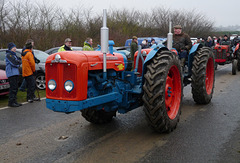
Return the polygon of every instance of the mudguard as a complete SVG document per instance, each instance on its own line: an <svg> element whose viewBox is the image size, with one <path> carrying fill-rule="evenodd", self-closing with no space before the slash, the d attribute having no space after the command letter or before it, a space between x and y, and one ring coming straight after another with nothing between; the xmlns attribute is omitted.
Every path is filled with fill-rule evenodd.
<svg viewBox="0 0 240 163"><path fill-rule="evenodd" d="M153 48L148 54L144 62L143 66L142 77L144 76L146 70L146 66L149 61L156 55L158 51L163 50L168 50L168 48L162 44L157 44L159 45L154 45L150 48Z"/></svg>
<svg viewBox="0 0 240 163"><path fill-rule="evenodd" d="M194 44L191 49L189 53L189 55L191 55L197 51L198 49L203 47L203 45L198 43L199 44Z"/></svg>

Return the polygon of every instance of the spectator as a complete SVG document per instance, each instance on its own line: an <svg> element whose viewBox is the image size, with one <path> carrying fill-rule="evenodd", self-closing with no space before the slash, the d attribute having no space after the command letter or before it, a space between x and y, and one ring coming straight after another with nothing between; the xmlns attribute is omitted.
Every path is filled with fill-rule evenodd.
<svg viewBox="0 0 240 163"><path fill-rule="evenodd" d="M158 44L154 41L156 40L152 38L151 40L150 47L155 44L157 45Z"/></svg>
<svg viewBox="0 0 240 163"><path fill-rule="evenodd" d="M147 38L146 40L145 38L142 42L141 47L142 45L142 49L150 48L149 47Z"/></svg>
<svg viewBox="0 0 240 163"><path fill-rule="evenodd" d="M26 84L26 80L24 78L23 81L19 89L20 91L25 92L26 86L27 88ZM33 48L34 46L34 41L32 39L28 39L25 44L32 43ZM32 52L32 53L34 57L35 63L40 63L40 60L36 58L33 51ZM22 50L22 54L26 48L25 45L23 49Z"/></svg>
<svg viewBox="0 0 240 163"><path fill-rule="evenodd" d="M84 51L93 51L93 47L92 46L93 42L92 38L87 38L84 43L83 50Z"/></svg>
<svg viewBox="0 0 240 163"><path fill-rule="evenodd" d="M237 44L238 43L240 42L240 41L238 36L236 36L232 41L232 43L235 47Z"/></svg>
<svg viewBox="0 0 240 163"><path fill-rule="evenodd" d="M132 61L127 63L129 63L127 67L127 71L128 70L134 69L134 55L135 53L138 49L138 39L135 35L134 37L133 35L132 40L130 47L131 60Z"/></svg>
<svg viewBox="0 0 240 163"><path fill-rule="evenodd" d="M139 39L135 36L133 36L132 39L131 45L130 46L131 60L134 61L134 55L135 53L138 49L138 40L136 39Z"/></svg>
<svg viewBox="0 0 240 163"><path fill-rule="evenodd" d="M10 90L9 97L8 106L13 107L18 107L22 105L17 102L18 83L19 71L19 69L18 69L22 62L21 63L21 58L16 55L16 45L12 42L8 44L8 49L6 52L6 74L8 78L10 85Z"/></svg>
<svg viewBox="0 0 240 163"><path fill-rule="evenodd" d="M59 48L58 52L65 51L72 51L71 44L72 46L72 40L69 38L65 39L65 41L64 45L63 45Z"/></svg>
<svg viewBox="0 0 240 163"><path fill-rule="evenodd" d="M208 38L205 43L205 46L210 47L214 46L213 45L213 42L211 37L209 35Z"/></svg>
<svg viewBox="0 0 240 163"><path fill-rule="evenodd" d="M22 75L25 79L27 84L27 100L30 104L31 103L34 101L38 101L39 99L35 97L35 80L33 75L35 74L35 62L33 52L32 54L33 47L31 42L30 42L26 44L25 47L26 48L22 54Z"/></svg>
<svg viewBox="0 0 240 163"><path fill-rule="evenodd" d="M222 41L222 36L219 36L217 40L217 43L220 44L221 39Z"/></svg>

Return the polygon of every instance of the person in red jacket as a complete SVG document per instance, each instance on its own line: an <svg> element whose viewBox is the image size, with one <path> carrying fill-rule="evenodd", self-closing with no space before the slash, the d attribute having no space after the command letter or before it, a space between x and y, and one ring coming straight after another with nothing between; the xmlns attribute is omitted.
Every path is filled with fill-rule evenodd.
<svg viewBox="0 0 240 163"><path fill-rule="evenodd" d="M25 45L26 49L23 51L22 56L22 75L26 81L27 83L27 101L31 103L31 102L36 101L40 100L39 99L35 97L35 81L34 77L35 71L35 62L33 52L33 46L31 42L30 42Z"/></svg>

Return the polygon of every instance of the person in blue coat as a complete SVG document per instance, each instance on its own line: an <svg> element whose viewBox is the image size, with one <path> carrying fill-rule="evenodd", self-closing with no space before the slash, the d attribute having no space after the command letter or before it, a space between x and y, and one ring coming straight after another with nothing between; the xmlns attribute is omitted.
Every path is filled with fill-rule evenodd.
<svg viewBox="0 0 240 163"><path fill-rule="evenodd" d="M8 49L6 52L6 74L8 78L10 86L9 95L9 97L8 106L13 107L18 107L22 105L17 102L18 83L19 73L19 69L18 69L21 64L22 63L21 58L16 55L16 45L12 42L8 44Z"/></svg>

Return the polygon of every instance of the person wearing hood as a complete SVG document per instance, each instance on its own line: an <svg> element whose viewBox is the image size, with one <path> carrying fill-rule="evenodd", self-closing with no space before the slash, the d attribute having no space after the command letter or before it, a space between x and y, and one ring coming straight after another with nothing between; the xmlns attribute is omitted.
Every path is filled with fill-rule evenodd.
<svg viewBox="0 0 240 163"><path fill-rule="evenodd" d="M8 49L6 52L6 74L8 78L10 84L9 97L8 106L13 107L18 107L22 105L17 102L18 83L19 73L19 69L18 69L22 63L21 58L16 55L16 45L12 42L8 44Z"/></svg>
<svg viewBox="0 0 240 163"><path fill-rule="evenodd" d="M64 45L63 45L59 48L58 52L65 51L72 51L72 47L71 49L72 44L72 40L69 38L65 39L65 41Z"/></svg>
<svg viewBox="0 0 240 163"><path fill-rule="evenodd" d="M84 41L83 51L93 51L93 47L92 46L93 42L92 38L87 38L85 42Z"/></svg>
<svg viewBox="0 0 240 163"><path fill-rule="evenodd" d="M21 85L19 88L20 91L25 92L25 90L27 86L26 84L26 80L24 78ZM33 48L34 46L34 41L32 39L28 39L25 44L25 45L29 43L32 43ZM32 50L32 53L34 56L35 63L38 63L36 64L40 63L40 60L36 58L33 51ZM26 47L24 46L22 50L22 53L25 51Z"/></svg>
<svg viewBox="0 0 240 163"><path fill-rule="evenodd" d="M35 97L35 81L34 77L35 71L35 62L33 52L32 53L33 47L31 42L30 42L25 45L25 48L27 48L23 51L22 56L22 75L26 81L27 85L27 100L30 104L31 103L34 101L38 101L39 99Z"/></svg>

